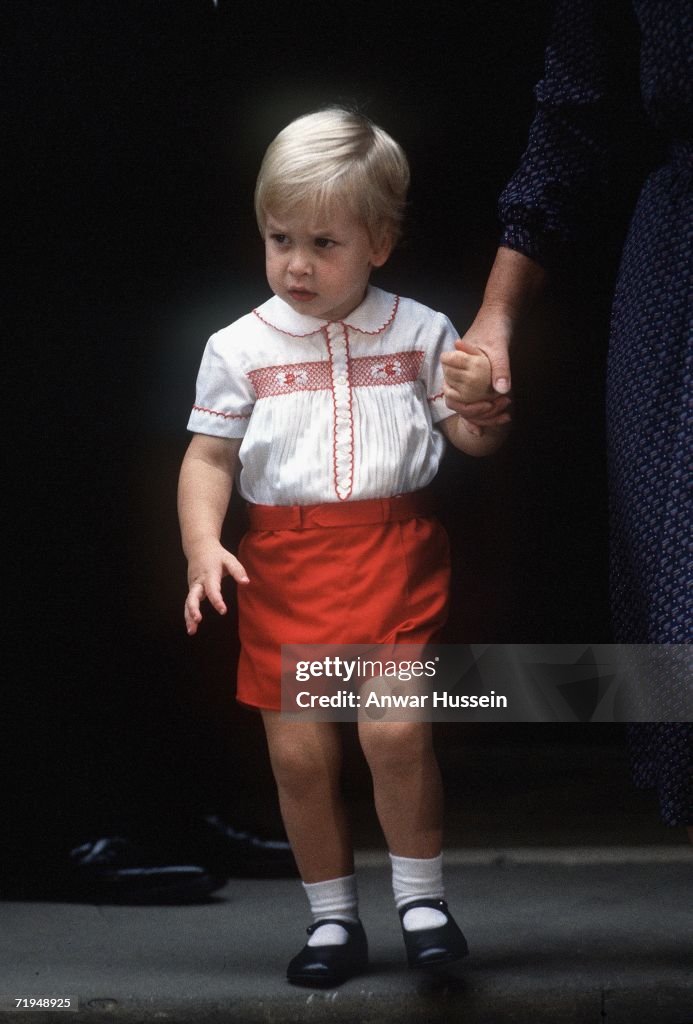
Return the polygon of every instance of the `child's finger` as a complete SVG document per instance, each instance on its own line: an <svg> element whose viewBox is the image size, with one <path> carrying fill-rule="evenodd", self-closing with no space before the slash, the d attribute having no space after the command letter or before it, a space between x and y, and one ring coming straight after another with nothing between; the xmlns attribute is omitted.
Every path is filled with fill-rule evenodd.
<svg viewBox="0 0 693 1024"><path fill-rule="evenodd" d="M459 372L463 371L469 367L471 360L470 356L464 352L454 351L452 352L445 352L441 355L440 360L441 364L446 367L449 373Z"/></svg>
<svg viewBox="0 0 693 1024"><path fill-rule="evenodd" d="M184 617L187 631L190 636L196 633L198 625L202 618L200 610L200 598L204 595L204 590L201 584L193 584L190 588L185 604L184 611Z"/></svg>
<svg viewBox="0 0 693 1024"><path fill-rule="evenodd" d="M229 575L239 583L245 584L250 582L246 571L241 563L234 556L230 556L224 560L224 566Z"/></svg>
<svg viewBox="0 0 693 1024"><path fill-rule="evenodd" d="M479 354L482 350L476 345L472 344L465 339L461 338L455 341L455 346L456 352L462 353Z"/></svg>
<svg viewBox="0 0 693 1024"><path fill-rule="evenodd" d="M457 389L444 383L443 390L444 398L453 400L462 407L460 411L473 418L488 413L494 409L493 401L487 400L470 403L460 401Z"/></svg>
<svg viewBox="0 0 693 1024"><path fill-rule="evenodd" d="M449 383L464 386L468 381L470 373L469 369L465 368L453 368L447 367L444 371L444 379Z"/></svg>
<svg viewBox="0 0 693 1024"><path fill-rule="evenodd" d="M227 611L227 607L222 596L220 582L220 578L208 577L205 584L205 589L207 598L212 606L219 614L224 615Z"/></svg>

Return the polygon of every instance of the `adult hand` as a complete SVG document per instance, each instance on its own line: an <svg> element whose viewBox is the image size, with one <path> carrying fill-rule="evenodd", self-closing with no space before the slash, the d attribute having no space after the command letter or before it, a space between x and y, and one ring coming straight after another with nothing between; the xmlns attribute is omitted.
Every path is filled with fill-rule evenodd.
<svg viewBox="0 0 693 1024"><path fill-rule="evenodd" d="M464 404L456 393L454 375L457 353L449 353L442 357L446 371L446 377L450 376L449 390L446 394L446 403L452 410L461 414L473 430L482 431L485 424L499 425L509 421L511 377L509 362L509 350L516 329L521 324L536 298L546 285L548 272L537 262L521 252L502 246L498 250L486 285L483 302L475 321L462 339L456 343L458 351L481 350L486 354L491 365L492 384L497 397L490 403Z"/></svg>
<svg viewBox="0 0 693 1024"><path fill-rule="evenodd" d="M444 393L447 406L462 416L472 427L497 426L510 421L509 407L512 402L508 396L511 385L509 354L512 326L510 319L501 313L484 311L483 307L462 339L457 340L455 351L444 353L441 358L445 377ZM467 353L475 353L481 350L488 358L491 369L491 378L495 396L481 402L469 403L462 400L460 390Z"/></svg>

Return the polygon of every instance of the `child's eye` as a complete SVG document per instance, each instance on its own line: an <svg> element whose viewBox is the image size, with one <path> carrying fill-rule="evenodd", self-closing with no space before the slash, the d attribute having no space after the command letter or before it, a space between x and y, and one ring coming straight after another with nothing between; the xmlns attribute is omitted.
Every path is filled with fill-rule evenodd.
<svg viewBox="0 0 693 1024"><path fill-rule="evenodd" d="M315 239L315 246L318 248L324 249L332 247L335 244L333 240L324 237L320 237Z"/></svg>
<svg viewBox="0 0 693 1024"><path fill-rule="evenodd" d="M270 237L275 242L280 245L286 244L287 240L287 235L280 233L272 233Z"/></svg>

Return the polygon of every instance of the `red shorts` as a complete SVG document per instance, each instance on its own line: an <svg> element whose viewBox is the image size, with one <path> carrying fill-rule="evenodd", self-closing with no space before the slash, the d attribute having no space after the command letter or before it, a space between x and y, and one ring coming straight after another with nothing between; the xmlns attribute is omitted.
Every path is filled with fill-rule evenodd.
<svg viewBox="0 0 693 1024"><path fill-rule="evenodd" d="M435 640L447 617L450 570L448 537L443 527L430 513L429 499L424 491L398 497L310 506L253 506L249 507L250 529L241 542L238 554L251 582L237 588L241 649L237 681L237 697L240 702L265 709L281 710L281 644L426 644Z"/></svg>

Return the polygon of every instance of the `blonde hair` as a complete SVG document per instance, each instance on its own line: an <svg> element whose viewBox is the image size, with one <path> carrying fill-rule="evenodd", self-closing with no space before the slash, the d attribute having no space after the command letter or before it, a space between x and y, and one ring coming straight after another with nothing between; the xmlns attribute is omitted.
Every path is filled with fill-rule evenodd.
<svg viewBox="0 0 693 1024"><path fill-rule="evenodd" d="M315 211L329 210L335 203L345 204L365 226L374 241L388 231L393 244L400 238L410 176L408 161L401 147L383 130L363 115L341 107L331 107L297 118L281 131L267 149L260 168L255 189L255 213L260 230L263 235L268 212L287 212L306 203Z"/></svg>

